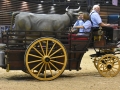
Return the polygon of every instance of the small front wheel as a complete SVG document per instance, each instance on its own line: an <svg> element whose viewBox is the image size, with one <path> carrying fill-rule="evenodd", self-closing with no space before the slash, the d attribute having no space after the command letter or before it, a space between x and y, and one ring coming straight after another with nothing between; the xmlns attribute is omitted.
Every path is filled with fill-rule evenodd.
<svg viewBox="0 0 120 90"><path fill-rule="evenodd" d="M111 77L115 76L119 73L120 69L120 63L119 58L114 55L110 54L107 54L103 56L99 59L97 67L98 69L98 71L102 76L107 77Z"/></svg>

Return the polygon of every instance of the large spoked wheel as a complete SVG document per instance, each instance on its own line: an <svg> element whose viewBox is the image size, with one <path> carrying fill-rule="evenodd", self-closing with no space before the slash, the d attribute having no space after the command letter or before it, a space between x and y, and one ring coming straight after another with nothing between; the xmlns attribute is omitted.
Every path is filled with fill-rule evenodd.
<svg viewBox="0 0 120 90"><path fill-rule="evenodd" d="M111 54L107 54L103 56L102 56L98 62L98 71L102 76L107 77L111 77L115 76L119 73L120 69L120 62L118 58L118 57L115 56Z"/></svg>
<svg viewBox="0 0 120 90"><path fill-rule="evenodd" d="M46 38L40 38L32 42L28 47L25 53L25 61L26 67L29 73L35 78L39 80L52 80L56 78L62 74L66 67L67 61L67 53L65 48L61 43L61 42L56 39L48 37L44 37Z"/></svg>

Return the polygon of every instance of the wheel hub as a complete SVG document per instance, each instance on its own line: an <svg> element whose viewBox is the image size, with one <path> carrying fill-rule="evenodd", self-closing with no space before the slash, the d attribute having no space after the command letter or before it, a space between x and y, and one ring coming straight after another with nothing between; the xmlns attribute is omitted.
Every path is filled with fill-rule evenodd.
<svg viewBox="0 0 120 90"><path fill-rule="evenodd" d="M112 69L112 65L110 64L108 64L107 67L107 69Z"/></svg>
<svg viewBox="0 0 120 90"><path fill-rule="evenodd" d="M51 61L50 60L50 58L46 57L45 60L47 62Z"/></svg>
<svg viewBox="0 0 120 90"><path fill-rule="evenodd" d="M48 56L44 56L42 60L44 61L42 62L49 62L50 61L50 57Z"/></svg>

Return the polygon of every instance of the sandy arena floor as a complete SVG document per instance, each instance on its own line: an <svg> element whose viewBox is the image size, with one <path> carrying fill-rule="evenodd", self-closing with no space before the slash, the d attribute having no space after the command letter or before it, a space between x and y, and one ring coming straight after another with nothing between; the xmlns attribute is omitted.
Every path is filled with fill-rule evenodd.
<svg viewBox="0 0 120 90"><path fill-rule="evenodd" d="M109 78L103 77L100 75L94 66L92 60L89 55L94 53L95 52L91 49L89 49L89 51L85 53L81 64L82 70L78 71L72 70L74 71L69 71L65 70L63 74L59 77L56 79L52 81L39 81L33 78L28 74L25 73L21 71L15 71L5 72L7 71L1 68L0 69L0 90L120 90L120 72L117 76Z"/></svg>

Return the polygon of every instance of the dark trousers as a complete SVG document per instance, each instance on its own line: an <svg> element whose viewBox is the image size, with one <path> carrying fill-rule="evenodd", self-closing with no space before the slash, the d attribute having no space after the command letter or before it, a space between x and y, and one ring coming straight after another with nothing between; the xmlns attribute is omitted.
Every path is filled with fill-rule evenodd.
<svg viewBox="0 0 120 90"><path fill-rule="evenodd" d="M111 27L102 27L102 29L105 33L107 43L108 42L113 42L113 28ZM95 32L93 31L98 31L99 29L99 27L95 27L95 29L93 26L92 31Z"/></svg>

